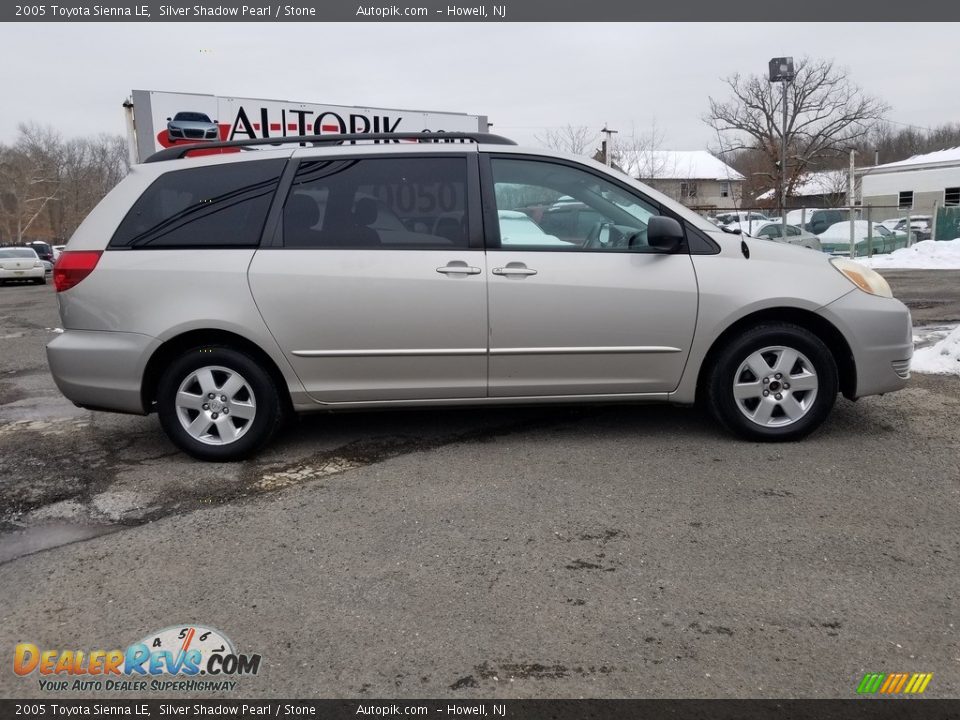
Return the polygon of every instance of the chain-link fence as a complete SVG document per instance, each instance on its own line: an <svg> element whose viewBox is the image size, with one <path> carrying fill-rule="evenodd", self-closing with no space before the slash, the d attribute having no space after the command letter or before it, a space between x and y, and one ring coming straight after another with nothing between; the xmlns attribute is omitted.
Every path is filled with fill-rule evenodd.
<svg viewBox="0 0 960 720"><path fill-rule="evenodd" d="M948 207L938 208L936 212L934 239L942 241L950 240L960 238L960 207Z"/></svg>
<svg viewBox="0 0 960 720"><path fill-rule="evenodd" d="M877 254L885 254L923 240L947 240L960 237L960 208L942 208L934 215L919 215L899 206L876 205L827 207L791 207L786 209L786 224L804 233L816 234L824 252L836 255L849 255L853 257L867 257ZM719 224L737 228L749 235L759 232L779 238L779 234L769 232L770 222L782 223L783 219L775 209L756 207L741 207L735 210L722 210L700 211L706 217ZM788 230L788 239L794 232Z"/></svg>

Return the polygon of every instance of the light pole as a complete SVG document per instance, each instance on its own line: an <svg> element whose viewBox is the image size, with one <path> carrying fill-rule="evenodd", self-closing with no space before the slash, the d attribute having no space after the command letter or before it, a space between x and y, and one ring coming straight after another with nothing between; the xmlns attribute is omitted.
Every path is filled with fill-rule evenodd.
<svg viewBox="0 0 960 720"><path fill-rule="evenodd" d="M782 229L782 236L786 238L786 200L787 178L786 158L787 154L787 124L788 120L787 103L787 89L789 84L795 77L793 57L780 57L769 60L769 83L782 82L782 116L780 170L780 206Z"/></svg>
<svg viewBox="0 0 960 720"><path fill-rule="evenodd" d="M618 133L618 131L609 129L605 126L600 132L606 135L606 139L603 140L603 150L605 166L611 167L611 155L612 135Z"/></svg>

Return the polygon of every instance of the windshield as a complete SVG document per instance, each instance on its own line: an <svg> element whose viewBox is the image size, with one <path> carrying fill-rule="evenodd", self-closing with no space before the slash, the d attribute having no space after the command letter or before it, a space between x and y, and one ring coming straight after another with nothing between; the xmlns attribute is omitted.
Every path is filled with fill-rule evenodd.
<svg viewBox="0 0 960 720"><path fill-rule="evenodd" d="M39 256L32 249L16 248L4 248L0 250L0 258L31 258L35 259Z"/></svg>
<svg viewBox="0 0 960 720"><path fill-rule="evenodd" d="M174 120L177 121L202 122L211 123L210 118L205 114L193 112L180 112L175 115Z"/></svg>

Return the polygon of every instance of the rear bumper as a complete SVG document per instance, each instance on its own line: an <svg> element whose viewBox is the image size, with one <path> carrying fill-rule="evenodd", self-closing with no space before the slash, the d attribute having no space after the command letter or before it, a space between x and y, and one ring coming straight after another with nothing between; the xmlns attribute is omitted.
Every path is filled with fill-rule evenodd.
<svg viewBox="0 0 960 720"><path fill-rule="evenodd" d="M46 273L45 268L30 268L12 270L0 268L0 281L23 279L35 279L44 278Z"/></svg>
<svg viewBox="0 0 960 720"><path fill-rule="evenodd" d="M909 363L913 353L912 322L909 310L899 300L879 297L855 290L821 309L819 313L829 320L842 332L850 346L856 366L856 388L854 398L896 391L905 387L909 379Z"/></svg>
<svg viewBox="0 0 960 720"><path fill-rule="evenodd" d="M141 385L146 363L161 342L155 338L137 333L67 330L51 341L46 348L50 370L59 389L68 399L81 406L96 409L127 413L146 414L141 397Z"/></svg>

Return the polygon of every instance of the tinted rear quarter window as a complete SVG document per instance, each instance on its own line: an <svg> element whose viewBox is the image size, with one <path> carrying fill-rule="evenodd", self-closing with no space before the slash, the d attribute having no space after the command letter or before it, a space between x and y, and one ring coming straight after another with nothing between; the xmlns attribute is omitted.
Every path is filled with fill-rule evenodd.
<svg viewBox="0 0 960 720"><path fill-rule="evenodd" d="M285 159L240 162L169 171L155 180L135 203L119 226L110 243L111 248L189 248L212 247L254 247L258 245L267 213L286 160Z"/></svg>

